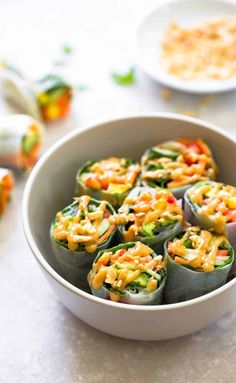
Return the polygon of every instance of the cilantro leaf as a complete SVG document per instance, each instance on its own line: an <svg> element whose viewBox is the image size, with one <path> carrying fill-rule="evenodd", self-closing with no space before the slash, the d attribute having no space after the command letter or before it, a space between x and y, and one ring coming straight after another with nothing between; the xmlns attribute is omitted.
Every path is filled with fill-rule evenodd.
<svg viewBox="0 0 236 383"><path fill-rule="evenodd" d="M64 54L69 55L73 53L73 48L72 46L68 44L64 44L62 47L62 50Z"/></svg>
<svg viewBox="0 0 236 383"><path fill-rule="evenodd" d="M136 77L135 68L131 68L127 73L122 73L113 72L111 75L112 78L115 83L122 86L125 86L134 84L136 80Z"/></svg>

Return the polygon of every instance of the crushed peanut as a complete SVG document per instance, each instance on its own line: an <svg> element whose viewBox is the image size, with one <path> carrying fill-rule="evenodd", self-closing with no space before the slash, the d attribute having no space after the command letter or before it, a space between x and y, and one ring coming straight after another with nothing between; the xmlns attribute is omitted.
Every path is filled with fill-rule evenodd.
<svg viewBox="0 0 236 383"><path fill-rule="evenodd" d="M162 48L162 60L166 69L169 74L185 80L222 80L229 79L236 76L236 19L225 18L223 19L203 22L196 26L191 28L185 28L174 22L168 26L163 39Z"/></svg>

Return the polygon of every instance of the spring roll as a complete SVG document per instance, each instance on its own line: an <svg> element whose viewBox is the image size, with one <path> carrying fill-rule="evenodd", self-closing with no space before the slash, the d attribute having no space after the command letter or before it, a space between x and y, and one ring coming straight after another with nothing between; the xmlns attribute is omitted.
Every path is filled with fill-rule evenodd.
<svg viewBox="0 0 236 383"><path fill-rule="evenodd" d="M234 251L228 240L224 235L220 235L194 226L188 228L175 237L165 242L165 253L167 256L167 267L168 279L165 288L164 297L165 303L176 303L199 297L212 291L223 285L226 281L234 260Z"/></svg>
<svg viewBox="0 0 236 383"><path fill-rule="evenodd" d="M55 218L51 226L50 233L51 243L54 254L62 273L70 282L80 287L86 287L87 281L87 275L99 250L109 247L116 231L116 226L109 223L109 217L114 214L114 208L106 201L99 201L87 196L82 196L76 199L73 203L57 213Z"/></svg>
<svg viewBox="0 0 236 383"><path fill-rule="evenodd" d="M150 247L157 252L163 251L163 245L165 240L177 234L182 229L183 219L183 212L181 208L181 201L178 202L170 191L166 189L157 188L155 189L147 187L137 187L131 191L118 211L118 213L111 218L112 222L117 224L121 242L127 242L140 241Z"/></svg>
<svg viewBox="0 0 236 383"><path fill-rule="evenodd" d="M152 305L161 303L163 289L166 279L166 272L165 263L161 255L156 255L151 248L139 242L122 244L112 248L100 251L95 260L91 271L88 276L88 281L93 295L102 298L122 303L142 305Z"/></svg>
<svg viewBox="0 0 236 383"><path fill-rule="evenodd" d="M58 75L52 74L48 75L37 81L31 81L9 69L1 71L1 80L4 97L20 111L30 115L35 118L45 121L50 121L66 117L69 112L73 95L72 87L65 79Z"/></svg>
<svg viewBox="0 0 236 383"><path fill-rule="evenodd" d="M65 118L68 114L70 110L71 103L73 95L72 88L67 81L60 76L51 74L44 77L36 83L36 94L37 100L42 118L45 121L50 121L58 119Z"/></svg>
<svg viewBox="0 0 236 383"><path fill-rule="evenodd" d="M147 150L144 154L141 161L142 171L141 173L142 185L146 186L167 188L172 191L176 198L182 198L186 190L193 184L202 180L215 179L217 169L210 150L204 141L200 139L192 140L180 139L175 141L169 141L158 145Z"/></svg>
<svg viewBox="0 0 236 383"><path fill-rule="evenodd" d="M211 181L203 181L205 182L200 182L190 188L185 194L185 209L186 219L194 225L198 225L206 229L212 229L218 233L224 233L229 239L231 244L235 249L236 243L236 188L232 186L217 182Z"/></svg>
<svg viewBox="0 0 236 383"><path fill-rule="evenodd" d="M131 189L137 185L140 170L140 166L137 162L127 158L110 157L106 159L98 161L88 161L83 167L79 169L76 178L76 195L78 196L83 194L87 194L94 198L106 200L115 207L119 207L121 205Z"/></svg>
<svg viewBox="0 0 236 383"><path fill-rule="evenodd" d="M10 197L10 194L14 186L14 181L12 173L7 169L3 168L0 168L0 216L2 215L5 209L7 204Z"/></svg>
<svg viewBox="0 0 236 383"><path fill-rule="evenodd" d="M7 115L0 117L0 166L14 168L12 169L24 170L32 168L38 158L42 143L43 125L28 115Z"/></svg>

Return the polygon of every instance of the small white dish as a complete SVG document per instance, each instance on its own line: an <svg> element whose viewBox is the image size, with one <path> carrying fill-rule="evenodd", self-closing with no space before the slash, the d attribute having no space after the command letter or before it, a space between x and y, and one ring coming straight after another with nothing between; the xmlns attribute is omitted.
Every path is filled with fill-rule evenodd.
<svg viewBox="0 0 236 383"><path fill-rule="evenodd" d="M74 286L61 276L51 250L49 235L49 229L56 212L60 210L70 202L74 192L76 171L87 159L104 158L112 155L119 156L129 156L138 160L144 151L155 143L162 142L178 137L201 138L209 142L220 171L220 180L230 184L235 184L234 164L236 163L236 141L228 136L225 132L204 121L169 113L148 113L104 122L82 130L76 130L61 139L50 148L37 163L30 176L25 189L23 204L23 221L26 238L33 253L52 288L67 308L83 321L100 330L116 336L138 340L156 340L173 338L194 332L204 327L221 316L232 307L235 301L236 287L236 278L208 294L185 302L167 305L145 306L131 305L109 301L92 295Z"/></svg>
<svg viewBox="0 0 236 383"><path fill-rule="evenodd" d="M211 80L201 81L197 80L191 81L178 78L168 74L165 69L161 61L161 46L164 33L168 25L172 22L176 22L183 26L190 27L202 21L206 21L230 17L228 18L236 17L236 2L232 0L180 0L170 1L168 0L162 5L155 9L145 17L138 28L136 37L137 61L139 65L150 77L164 85L181 91L185 91L191 93L215 93L233 90L236 88L236 77L226 80Z"/></svg>

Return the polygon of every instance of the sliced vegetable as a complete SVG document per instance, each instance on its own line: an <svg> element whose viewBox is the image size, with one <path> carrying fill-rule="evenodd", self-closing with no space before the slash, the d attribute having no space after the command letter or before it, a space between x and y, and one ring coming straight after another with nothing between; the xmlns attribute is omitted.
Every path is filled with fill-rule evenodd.
<svg viewBox="0 0 236 383"><path fill-rule="evenodd" d="M2 215L5 209L7 204L10 197L11 192L14 186L14 179L12 174L9 170L4 168L0 168L0 216Z"/></svg>

